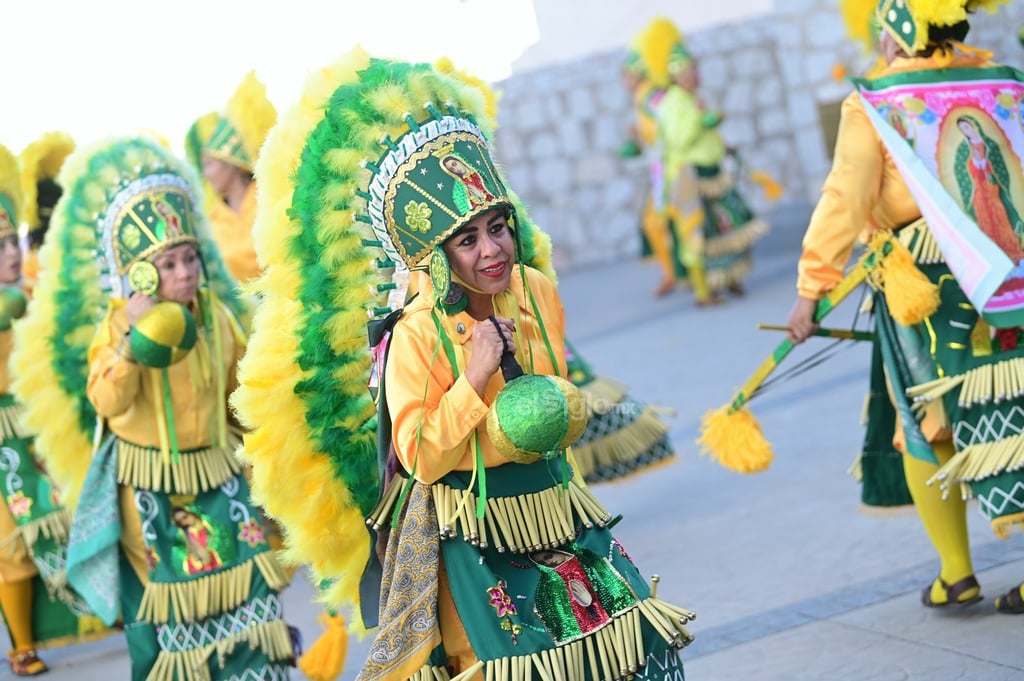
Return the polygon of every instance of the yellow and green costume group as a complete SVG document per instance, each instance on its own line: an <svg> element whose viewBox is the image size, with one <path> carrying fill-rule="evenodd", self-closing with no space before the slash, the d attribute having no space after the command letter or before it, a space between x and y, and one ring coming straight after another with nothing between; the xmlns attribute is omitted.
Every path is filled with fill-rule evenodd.
<svg viewBox="0 0 1024 681"><path fill-rule="evenodd" d="M68 585L66 579L67 547L71 518L60 502L58 489L44 469L37 455L32 434L22 421L23 409L12 393L12 374L8 365L14 342L12 328L25 313L26 297L19 282L9 282L0 287L0 492L4 502L0 508L0 605L12 641L11 664L33 674L45 670L45 665L37 661L20 664L17 658L35 654L33 649L50 647L83 641L105 635L106 629ZM18 160L8 149L0 146L0 240L5 248L18 248L18 226L28 213L39 214L36 191L26 198L22 190L23 179ZM26 201L31 201L33 209L26 211ZM38 197L45 207L46 198Z"/></svg>
<svg viewBox="0 0 1024 681"><path fill-rule="evenodd" d="M249 499L248 483L233 452L236 441L228 415L227 398L235 384L235 368L246 342L233 318L240 309L234 286L207 231L198 181L185 165L152 141L127 137L80 150L69 159L61 177L65 191L41 253L42 275L26 319L16 332L19 390L28 404L25 422L39 431L38 448L74 511L68 554L68 583L107 625L122 620L128 641L134 679L285 678L294 653L279 594L287 580L269 546L264 518ZM183 245L196 249L202 260L202 284L187 313L196 322L190 351L172 353L181 361L162 367L141 365L128 326L125 302L130 296L156 292L160 274L151 261L165 251ZM164 325L181 339L184 307L178 306L177 322Z"/></svg>
<svg viewBox="0 0 1024 681"><path fill-rule="evenodd" d="M517 252L511 287L492 298L496 314L516 319L517 358L528 373L565 375L564 320L555 287L543 273L526 265L536 256L535 231L491 160L484 101L479 92L426 66L376 60L357 50L314 76L298 104L269 136L255 170L262 192L257 221L257 250L266 269L257 286L261 299L234 404L248 428L243 451L253 467L253 496L286 527L291 558L308 563L324 582L327 601L356 608L365 627L380 625L360 679L603 678L610 675L672 680L683 674L676 650L691 639L684 625L693 614L659 600L606 528L611 518L577 475L570 452L556 450L535 463L512 463L500 454L486 426L488 410L506 381L495 374L481 396L470 387L464 373L477 320L466 312L466 295L440 246L461 226L491 210L503 211L514 228Z"/></svg>

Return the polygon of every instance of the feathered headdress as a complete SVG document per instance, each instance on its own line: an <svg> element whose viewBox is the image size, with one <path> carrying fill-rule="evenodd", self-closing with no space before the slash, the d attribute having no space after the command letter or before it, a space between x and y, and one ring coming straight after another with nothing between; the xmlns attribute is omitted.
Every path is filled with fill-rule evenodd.
<svg viewBox="0 0 1024 681"><path fill-rule="evenodd" d="M217 112L211 111L197 118L188 129L185 137L184 144L186 157L197 173L202 174L202 154L204 149L216 130L221 118Z"/></svg>
<svg viewBox="0 0 1024 681"><path fill-rule="evenodd" d="M12 358L15 377L14 392L26 408L25 423L38 434L35 446L63 491L65 505L74 509L91 457L96 414L86 396L88 349L111 298L124 297L129 293L128 274L132 265L156 243L174 243L186 237L196 243L203 257L206 285L233 310L242 312L233 281L220 259L201 208L198 181L190 167L150 139L128 138L110 141L77 151L68 159L58 179L65 192L55 210L51 231L41 250L42 272L27 314L15 330L15 348Z"/></svg>
<svg viewBox="0 0 1024 681"><path fill-rule="evenodd" d="M657 87L667 87L677 73L691 61L692 57L686 47L682 35L672 21L664 17L656 17L634 40L631 47L639 56L648 80Z"/></svg>
<svg viewBox="0 0 1024 681"><path fill-rule="evenodd" d="M847 30L847 34L850 39L861 44L866 52L873 51L877 43L879 25L877 17L878 0L840 0L840 10Z"/></svg>
<svg viewBox="0 0 1024 681"><path fill-rule="evenodd" d="M259 81L254 72L248 72L229 101L205 147L203 153L230 163L248 172L252 172L261 147L268 133L277 121L277 112L267 97L265 86Z"/></svg>
<svg viewBox="0 0 1024 681"><path fill-rule="evenodd" d="M363 521L375 506L379 495L376 408L367 388L372 363L367 338L367 319L381 319L404 304L407 269L429 263L435 293L446 268L440 244L463 224L487 210L515 205L488 153L489 126L482 93L429 67L373 59L358 49L311 78L300 101L271 133L255 169L262 195L255 228L256 248L265 271L256 287L262 298L232 404L249 429L243 453L253 464L253 497L287 528L287 558L311 566L317 578L331 583L324 597L330 605L359 605L358 583L372 546Z"/></svg>
<svg viewBox="0 0 1024 681"><path fill-rule="evenodd" d="M1010 0L879 0L876 11L878 21L906 53L911 55L921 50L929 44L929 28L953 26L968 19L968 14L981 9L994 13L1000 4L1004 4Z"/></svg>
<svg viewBox="0 0 1024 681"><path fill-rule="evenodd" d="M17 157L5 147L0 146L0 239L17 235L19 222L22 212L23 198L19 165Z"/></svg>
<svg viewBox="0 0 1024 681"><path fill-rule="evenodd" d="M75 142L69 134L57 131L45 134L25 147L21 154L22 176L22 190L25 198L23 220L31 231L47 227L53 210L61 194L61 188L55 181L65 160L75 150Z"/></svg>

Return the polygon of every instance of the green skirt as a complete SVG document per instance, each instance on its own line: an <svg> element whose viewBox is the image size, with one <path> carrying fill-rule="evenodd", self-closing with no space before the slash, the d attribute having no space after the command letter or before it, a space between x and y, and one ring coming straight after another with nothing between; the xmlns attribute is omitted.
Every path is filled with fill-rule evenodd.
<svg viewBox="0 0 1024 681"><path fill-rule="evenodd" d="M443 637L432 650L428 663L409 679L467 679L478 672L495 681L525 681L528 677L588 681L627 677L673 681L684 678L678 650L693 640L685 626L695 615L659 599L609 529L614 519L586 489L575 485L563 457L527 465L509 464L486 470L487 497L483 519L473 513L479 502L474 491L466 495L470 473L452 473L430 487L414 484L397 528L391 534L382 595L381 629L360 680L396 678L388 673L410 657L406 648L416 637L415 632L437 627L436 602L425 602L418 597L436 590L429 577L442 564L458 615L480 667L450 676ZM420 534L415 549L402 547L401 534ZM429 549L431 535L440 547ZM420 637L420 646L430 642L429 637Z"/></svg>
<svg viewBox="0 0 1024 681"><path fill-rule="evenodd" d="M94 640L107 635L109 631L98 618L93 615L84 601L67 586L65 569L71 516L58 504L56 488L35 459L32 438L22 431L20 424L21 408L10 394L2 394L0 398L0 475L4 501L17 529L13 535L0 539L6 548L17 542L22 542L38 574L33 579L32 621L34 645L40 649Z"/></svg>
<svg viewBox="0 0 1024 681"><path fill-rule="evenodd" d="M158 450L132 445L110 435L94 456L72 532L72 567L69 572L74 582L82 584L82 595L93 594L102 610L107 594L95 589L97 575L116 574L119 600L132 661L132 678L137 681L182 681L241 678L286 679L294 652L284 618L280 592L288 580L270 550L267 528L259 511L251 504L248 485L239 468L216 478L205 474L191 480L185 475L155 476L151 473L163 466L209 471L218 469L223 454L215 448L181 452L179 462L166 462ZM115 520L109 509L118 505L118 487L127 485L131 489L141 525L147 565L147 583L144 587L119 550L120 527L110 527ZM148 479L160 484L145 484L141 473L125 481L126 471L149 471Z"/></svg>

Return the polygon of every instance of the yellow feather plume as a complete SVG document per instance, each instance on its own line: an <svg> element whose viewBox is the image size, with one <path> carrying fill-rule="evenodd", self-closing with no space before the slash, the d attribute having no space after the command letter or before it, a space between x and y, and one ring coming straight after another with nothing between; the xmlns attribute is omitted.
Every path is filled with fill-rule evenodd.
<svg viewBox="0 0 1024 681"><path fill-rule="evenodd" d="M660 87L664 87L670 84L669 63L673 46L681 42L683 38L677 27L666 17L657 17L634 39L633 48L639 54L648 74L649 80L654 84Z"/></svg>
<svg viewBox="0 0 1024 681"><path fill-rule="evenodd" d="M9 216L16 229L21 218L23 209L23 197L19 164L17 157L7 148L0 145L0 193L5 194L11 201L15 214Z"/></svg>
<svg viewBox="0 0 1024 681"><path fill-rule="evenodd" d="M483 94L486 103L485 108L488 117L491 121L492 129L496 129L497 125L498 105L501 97L501 93L492 88L487 82L463 70L457 68L449 57L443 57L434 62L433 66L437 71L451 76L465 84L477 89Z"/></svg>
<svg viewBox="0 0 1024 681"><path fill-rule="evenodd" d="M36 296L30 301L26 316L14 326L14 349L11 359L13 393L25 409L23 422L30 431L36 433L35 448L43 456L49 473L60 490L62 504L71 512L76 507L92 456L93 444L78 423L78 405L60 386L61 377L54 371L49 345L40 339L53 338L57 313L54 297L45 294ZM46 239L40 250L41 273L37 291L56 290L62 270L61 253L56 240ZM75 276L99 277L99 268L94 266L90 270ZM92 234L83 234L87 243Z"/></svg>
<svg viewBox="0 0 1024 681"><path fill-rule="evenodd" d="M705 414L700 427L700 436L697 441L702 447L702 452L727 469L741 473L754 473L766 470L775 457L770 444L764 436L759 424L747 407L733 411L727 406Z"/></svg>
<svg viewBox="0 0 1024 681"><path fill-rule="evenodd" d="M24 197L24 211L22 219L31 230L40 226L37 202L37 182L44 180L54 180L58 175L65 160L75 149L75 142L68 133L56 131L47 133L25 147L21 154L22 178L22 189Z"/></svg>
<svg viewBox="0 0 1024 681"><path fill-rule="evenodd" d="M301 99L271 132L255 169L261 193L254 234L259 263L265 270L253 288L264 297L253 320L254 332L239 368L240 387L232 397L232 403L251 432L246 436L242 456L253 465L252 497L286 528L284 559L290 563L310 565L316 579L338 580L322 597L331 604L359 604L358 579L369 555L364 520L342 481L336 478L328 456L316 450L295 385L307 375L296 366L295 359L300 353L298 332L302 310L295 296L302 283L301 264L289 259L284 233L297 233L302 227L289 216L293 188L290 180L298 168L306 139L323 118L326 102L340 84L356 80L358 72L369 64L369 55L359 49L311 76ZM365 337L365 318L350 321L352 328L344 337Z"/></svg>
<svg viewBox="0 0 1024 681"><path fill-rule="evenodd" d="M878 35L874 29L874 18L878 5L878 0L840 0L840 10L850 39L863 45L865 52L874 51Z"/></svg>
<svg viewBox="0 0 1024 681"><path fill-rule="evenodd" d="M229 101L224 115L240 134L245 150L251 159L256 159L268 133L277 121L277 111L267 97L264 84L256 77L255 72L249 71Z"/></svg>

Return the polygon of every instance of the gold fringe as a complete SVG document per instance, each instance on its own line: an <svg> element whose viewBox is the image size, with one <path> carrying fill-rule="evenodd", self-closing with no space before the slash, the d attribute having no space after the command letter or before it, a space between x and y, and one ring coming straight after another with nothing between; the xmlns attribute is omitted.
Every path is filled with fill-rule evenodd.
<svg viewBox="0 0 1024 681"><path fill-rule="evenodd" d="M576 538L574 514L589 528L596 526L603 527L611 520L611 515L585 486L570 479L568 493L560 487L554 487L534 493L509 497L488 497L483 519L476 516L477 497L471 491L455 489L442 482L433 484L432 489L441 539L452 539L460 533L469 543L483 547L494 545L498 552L524 553L545 548L556 548ZM389 521L405 479L395 477L365 522L377 530Z"/></svg>
<svg viewBox="0 0 1024 681"><path fill-rule="evenodd" d="M959 375L940 378L908 389L907 394L915 400L915 410L923 409L917 403L929 402L945 394L957 386L961 387L958 403L963 409L992 402L997 404L1005 400L1012 400L1024 395L1024 358L1014 358L1004 361L983 365Z"/></svg>
<svg viewBox="0 0 1024 681"><path fill-rule="evenodd" d="M159 449L139 446L122 440L118 442L118 465L117 477L118 483L142 489L177 494L198 494L217 488L241 472L242 466L235 454L236 440L225 447L211 447L181 454L178 462L162 456Z"/></svg>
<svg viewBox="0 0 1024 681"><path fill-rule="evenodd" d="M922 218L901 229L896 233L896 237L907 247L915 261L920 264L939 264L944 262L944 258L933 235L924 219Z"/></svg>
<svg viewBox="0 0 1024 681"><path fill-rule="evenodd" d="M929 480L929 484L939 483L944 492L948 493L949 486L953 483L967 483L984 479L1007 472L1012 472L1024 468L1024 435L1015 435L998 441L978 444L970 446L957 453Z"/></svg>
<svg viewBox="0 0 1024 681"><path fill-rule="evenodd" d="M193 650L178 652L161 652L148 676L146 681L209 681L210 677L208 667L211 656L217 655L219 663L223 665L225 660L235 649L238 645L246 644L253 649L262 649L267 657L272 661L282 661L292 658L294 653L287 625L282 619L270 622L262 623L236 633L225 639Z"/></svg>
<svg viewBox="0 0 1024 681"><path fill-rule="evenodd" d="M1004 540L1009 538L1010 533L1013 528L1017 526L1024 526L1024 512L994 518L991 521L991 526L993 531L997 537Z"/></svg>
<svg viewBox="0 0 1024 681"><path fill-rule="evenodd" d="M704 253L705 257L711 258L743 252L748 249L758 240L770 232L768 223L756 218L723 234L711 238L706 241Z"/></svg>
<svg viewBox="0 0 1024 681"><path fill-rule="evenodd" d="M253 567L254 563L269 586L279 591L287 586L287 578L279 563L270 552L263 552L241 564L223 571L188 581L167 583L151 582L146 585L137 616L138 620L159 624L168 622L172 613L176 622L190 622L202 619L237 608L248 599L252 586Z"/></svg>
<svg viewBox="0 0 1024 681"><path fill-rule="evenodd" d="M656 411L650 407L646 407L639 417L627 426L618 431L600 439L573 447L573 451L580 474L585 478L596 470L631 463L652 447L669 432L669 428L657 415Z"/></svg>
<svg viewBox="0 0 1024 681"><path fill-rule="evenodd" d="M713 199L718 199L723 196L735 186L735 181L731 174L724 171L713 177L697 179L697 189L700 196L704 198Z"/></svg>
<svg viewBox="0 0 1024 681"><path fill-rule="evenodd" d="M695 613L664 602L653 595L617 615L603 627L581 638L557 647L526 655L479 661L452 678L444 667L425 666L409 677L408 681L469 681L482 671L486 681L573 681L586 678L588 671L592 679L629 679L643 669L647 656L643 640L643 621L647 621L671 647L683 648L695 639L685 626L695 618Z"/></svg>
<svg viewBox="0 0 1024 681"><path fill-rule="evenodd" d="M704 275L706 288L713 291L721 291L726 289L731 285L740 283L750 273L751 267L750 258L745 257L738 260L731 265L725 268L717 268L705 271Z"/></svg>
<svg viewBox="0 0 1024 681"><path fill-rule="evenodd" d="M600 376L595 376L593 380L583 386L579 386L586 397L590 406L592 411L595 403L607 403L618 404L625 397L627 389L626 385L614 380Z"/></svg>
<svg viewBox="0 0 1024 681"><path fill-rule="evenodd" d="M854 478L854 480L859 483L863 481L862 461L863 455L862 453L858 453L851 465L847 470L847 474Z"/></svg>
<svg viewBox="0 0 1024 681"><path fill-rule="evenodd" d="M4 407L0 408L0 439L4 440L14 438L18 438L23 439L32 437L33 433L24 426L23 421L25 410L23 406L17 403Z"/></svg>

